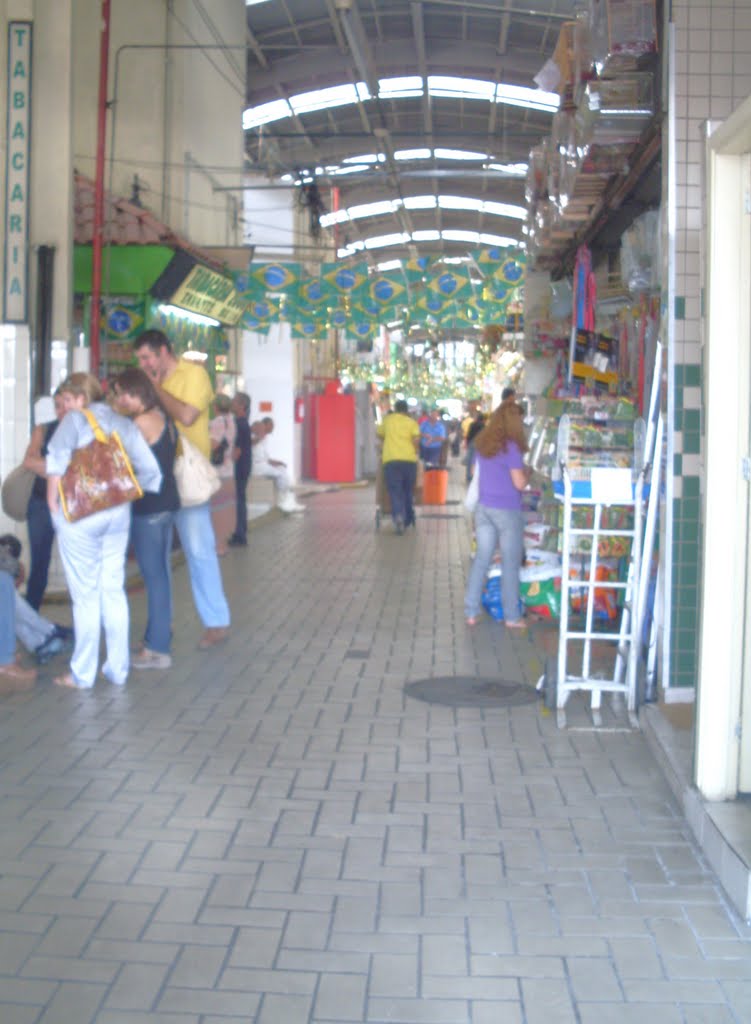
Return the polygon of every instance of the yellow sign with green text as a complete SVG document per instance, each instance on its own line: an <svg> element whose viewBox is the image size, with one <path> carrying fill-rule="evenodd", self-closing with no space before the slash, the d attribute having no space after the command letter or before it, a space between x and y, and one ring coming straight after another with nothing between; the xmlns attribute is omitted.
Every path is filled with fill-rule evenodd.
<svg viewBox="0 0 751 1024"><path fill-rule="evenodd" d="M224 324L231 325L237 324L248 306L237 293L232 280L202 265L195 265L170 300L171 304L201 315L213 318Z"/></svg>

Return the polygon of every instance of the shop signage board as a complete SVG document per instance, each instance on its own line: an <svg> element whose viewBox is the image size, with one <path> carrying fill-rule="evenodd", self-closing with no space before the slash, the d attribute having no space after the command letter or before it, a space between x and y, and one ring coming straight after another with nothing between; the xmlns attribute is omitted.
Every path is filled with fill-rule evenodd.
<svg viewBox="0 0 751 1024"><path fill-rule="evenodd" d="M169 300L171 304L198 314L213 318L224 324L233 325L238 323L246 309L246 303L241 300L236 291L232 280L202 265L195 265Z"/></svg>
<svg viewBox="0 0 751 1024"><path fill-rule="evenodd" d="M29 183L32 71L32 22L11 20L8 25L7 97L7 136L5 211L5 252L3 278L3 320L7 323L28 323L29 203Z"/></svg>

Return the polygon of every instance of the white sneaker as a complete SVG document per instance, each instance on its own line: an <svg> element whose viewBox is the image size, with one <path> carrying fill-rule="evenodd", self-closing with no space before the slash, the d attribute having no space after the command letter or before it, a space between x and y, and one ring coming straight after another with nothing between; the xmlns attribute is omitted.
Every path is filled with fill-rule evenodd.
<svg viewBox="0 0 751 1024"><path fill-rule="evenodd" d="M171 667L172 664L171 655L153 651L144 647L130 659L130 667L137 670L152 669L166 669Z"/></svg>
<svg viewBox="0 0 751 1024"><path fill-rule="evenodd" d="M279 509L283 512L288 514L293 513L302 512L306 510L306 506L297 502L290 494L284 501L279 503Z"/></svg>

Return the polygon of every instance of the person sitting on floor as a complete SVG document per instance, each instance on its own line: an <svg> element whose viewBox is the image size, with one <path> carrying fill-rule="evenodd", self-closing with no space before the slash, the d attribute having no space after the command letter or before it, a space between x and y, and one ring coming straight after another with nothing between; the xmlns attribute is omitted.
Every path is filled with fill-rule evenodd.
<svg viewBox="0 0 751 1024"><path fill-rule="evenodd" d="M16 650L15 579L18 573L18 561L7 548L0 545L0 693L8 693L28 689L33 686L37 676L37 670L33 668L25 668L16 661Z"/></svg>
<svg viewBox="0 0 751 1024"><path fill-rule="evenodd" d="M264 432L263 437L254 444L253 451L253 464L252 469L253 475L267 477L274 481L277 505L282 512L293 513L305 511L305 506L297 501L292 491L292 487L285 463L270 457L268 450L268 439L274 428L274 420L270 417L264 417L262 421Z"/></svg>
<svg viewBox="0 0 751 1024"><path fill-rule="evenodd" d="M14 583L16 588L15 599L15 636L28 652L34 655L38 664L44 665L57 654L73 649L73 629L52 622L44 617L19 593L18 588L25 582L25 572L20 560L22 548L20 541L13 535L8 534L0 537L0 549L5 553L11 568L15 562Z"/></svg>

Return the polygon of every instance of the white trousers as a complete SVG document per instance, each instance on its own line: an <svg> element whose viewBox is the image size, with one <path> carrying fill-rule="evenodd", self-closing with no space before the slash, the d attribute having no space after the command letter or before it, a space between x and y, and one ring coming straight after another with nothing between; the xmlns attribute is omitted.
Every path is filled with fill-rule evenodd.
<svg viewBox="0 0 751 1024"><path fill-rule="evenodd" d="M286 499L291 487L291 483L289 477L286 467L277 467L266 463L262 463L257 467L254 465L252 469L252 474L258 476L273 479L278 502L282 502Z"/></svg>
<svg viewBox="0 0 751 1024"><path fill-rule="evenodd" d="M70 664L73 677L78 687L87 688L94 686L99 660L100 636L103 627L106 641L106 660L102 668L103 674L114 684L121 685L126 682L129 668L129 609L124 585L126 552L128 543L131 507L127 504L92 515L75 523L68 523L60 512L53 519L61 558L72 602L75 637L75 646Z"/></svg>

